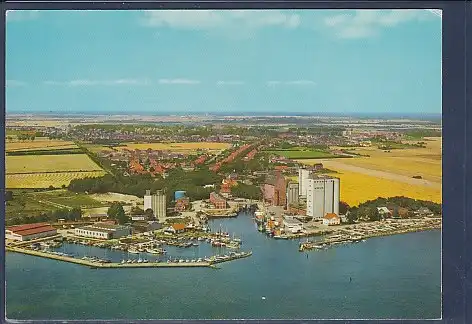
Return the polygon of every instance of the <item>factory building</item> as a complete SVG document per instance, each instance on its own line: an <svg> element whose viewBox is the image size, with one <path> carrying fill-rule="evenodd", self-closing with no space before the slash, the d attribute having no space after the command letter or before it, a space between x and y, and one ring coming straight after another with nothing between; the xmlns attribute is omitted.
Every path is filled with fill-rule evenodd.
<svg viewBox="0 0 472 324"><path fill-rule="evenodd" d="M289 182L287 186L287 191L286 196L287 194L286 202L287 200L287 208L289 205L293 205L298 204L299 200L299 184L293 182Z"/></svg>
<svg viewBox="0 0 472 324"><path fill-rule="evenodd" d="M315 219L323 219L327 213L332 213L339 215L340 186L340 182L339 178L324 176L316 176L312 175L308 180L307 191L307 216L313 217Z"/></svg>
<svg viewBox="0 0 472 324"><path fill-rule="evenodd" d="M297 171L299 171L298 182L299 192L299 196L304 197L308 196L307 195L308 181L312 173L312 171L308 169L302 168L301 168Z"/></svg>
<svg viewBox="0 0 472 324"><path fill-rule="evenodd" d="M160 190L159 190L155 193L157 194L151 195L150 190L147 190L145 195L144 198L144 210L151 209L153 212L154 217L158 220L162 222L165 220L166 216L166 196L164 191Z"/></svg>
<svg viewBox="0 0 472 324"><path fill-rule="evenodd" d="M116 225L101 223L96 223L96 224L84 226L79 228L75 228L75 235L80 236L101 239L116 239L125 236L131 235L131 228L124 226Z"/></svg>
<svg viewBox="0 0 472 324"><path fill-rule="evenodd" d="M284 176L279 172L274 173L276 174L271 174L267 175L266 180L263 187L264 199L265 200L270 203L274 206L286 206L287 199L286 190L287 190L286 186L286 182Z"/></svg>
<svg viewBox="0 0 472 324"><path fill-rule="evenodd" d="M57 230L49 224L45 223L34 223L32 224L18 225L14 226L10 226L5 228L5 235L6 239L16 240L21 241L27 241L31 240L45 237L50 236L57 235Z"/></svg>

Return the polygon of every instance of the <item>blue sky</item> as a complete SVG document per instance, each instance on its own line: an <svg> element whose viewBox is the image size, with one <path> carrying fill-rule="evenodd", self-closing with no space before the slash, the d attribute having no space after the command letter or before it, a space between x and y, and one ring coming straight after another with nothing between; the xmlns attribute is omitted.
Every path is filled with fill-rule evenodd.
<svg viewBox="0 0 472 324"><path fill-rule="evenodd" d="M6 110L11 113L22 111L87 112L174 112L178 113L209 112L336 113L441 113L441 17L425 10L372 10L246 11L8 11L7 16L6 39Z"/></svg>

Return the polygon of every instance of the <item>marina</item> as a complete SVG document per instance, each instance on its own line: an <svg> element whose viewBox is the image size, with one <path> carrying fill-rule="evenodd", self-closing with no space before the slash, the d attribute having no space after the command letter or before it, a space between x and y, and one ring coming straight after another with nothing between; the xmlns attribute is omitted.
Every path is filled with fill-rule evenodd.
<svg viewBox="0 0 472 324"><path fill-rule="evenodd" d="M214 267L213 264L225 262L248 257L252 255L252 252L231 253L226 255L217 255L203 259L182 259L171 261L169 260L165 262L150 262L147 260L140 259L136 260L128 259L127 261L123 260L120 262L112 262L111 260L101 259L97 257L87 257L77 258L70 254L52 251L37 250L15 247L8 247L6 251L26 254L34 256L72 263L78 264L94 268L135 268L170 267Z"/></svg>

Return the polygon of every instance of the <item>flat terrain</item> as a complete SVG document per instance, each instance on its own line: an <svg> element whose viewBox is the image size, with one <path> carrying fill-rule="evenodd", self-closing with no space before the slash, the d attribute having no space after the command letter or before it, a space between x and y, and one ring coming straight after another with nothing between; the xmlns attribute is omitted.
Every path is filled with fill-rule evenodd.
<svg viewBox="0 0 472 324"><path fill-rule="evenodd" d="M23 141L14 140L12 141L6 140L6 152L30 151L31 150L49 150L64 149L68 149L77 148L76 144L69 141L55 140L51 140L44 138L40 138L33 141L29 140Z"/></svg>
<svg viewBox="0 0 472 324"><path fill-rule="evenodd" d="M104 176L105 172L103 171L88 171L86 172L63 172L41 173L8 174L6 176L6 188L10 189L19 188L47 188L52 185L53 187L58 188L63 185L68 186L71 180L84 178L91 177L91 178Z"/></svg>
<svg viewBox="0 0 472 324"><path fill-rule="evenodd" d="M94 199L89 195L81 193L77 194L66 190L54 190L38 192L35 192L31 190L13 190L13 200L6 202L6 219L19 216L29 216L36 215L41 212L45 212L54 210L58 208L66 208L70 209L76 207L97 207L106 205L101 202Z"/></svg>
<svg viewBox="0 0 472 324"><path fill-rule="evenodd" d="M106 203L111 203L117 201L119 201L126 204L142 204L143 200L143 199L136 196L109 192L110 193L100 194L91 194L90 197L97 201L103 202Z"/></svg>
<svg viewBox="0 0 472 324"><path fill-rule="evenodd" d="M328 158L334 156L331 154L323 151L315 150L276 150L274 151L267 151L270 153L276 154L291 159L311 159Z"/></svg>
<svg viewBox="0 0 472 324"><path fill-rule="evenodd" d="M406 196L411 198L442 202L442 166L441 153L442 143L440 138L430 138L426 140L427 148L396 149L386 152L375 147L359 148L348 148L351 152L370 156L345 159L299 160L299 162L310 165L322 162L325 168L339 172L331 175L341 178L341 199L352 205L356 205L367 200L379 197ZM413 176L421 176L423 179L414 179Z"/></svg>
<svg viewBox="0 0 472 324"><path fill-rule="evenodd" d="M227 143L209 142L187 142L183 143L141 143L137 144L133 143L130 143L125 146L116 147L118 150L126 148L134 150L134 149L145 150L149 148L153 150L168 150L176 152L191 152L195 151L199 149L204 150L214 151L218 151L230 148L231 144Z"/></svg>
<svg viewBox="0 0 472 324"><path fill-rule="evenodd" d="M58 172L96 171L101 171L101 168L96 164L85 154L67 154L63 155L45 155L35 156L31 155L19 156L6 156L6 174L31 173Z"/></svg>

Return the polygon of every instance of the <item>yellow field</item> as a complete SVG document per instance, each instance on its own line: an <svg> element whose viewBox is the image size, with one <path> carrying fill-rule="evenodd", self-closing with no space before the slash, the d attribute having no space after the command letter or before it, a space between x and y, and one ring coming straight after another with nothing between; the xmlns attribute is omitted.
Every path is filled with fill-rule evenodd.
<svg viewBox="0 0 472 324"><path fill-rule="evenodd" d="M427 143L427 148L402 149L392 150L388 153L373 147L349 148L347 150L370 156L356 158L300 160L298 162L311 165L322 162L324 167L339 172L331 175L341 178L341 199L352 205L357 205L361 202L379 197L406 196L411 198L441 202L442 198L442 142L440 138L431 138ZM412 179L417 175L421 176L422 180Z"/></svg>
<svg viewBox="0 0 472 324"><path fill-rule="evenodd" d="M47 150L77 148L77 147L74 143L69 141L53 140L44 139L36 140L32 141L23 141L25 142L19 141L6 141L6 152L21 151L32 150L36 150L40 149L43 150Z"/></svg>
<svg viewBox="0 0 472 324"><path fill-rule="evenodd" d="M131 143L126 145L126 147L115 147L119 150L124 148L133 149L145 150L149 148L155 150L169 150L177 152L182 152L195 151L198 149L214 151L215 150L223 150L228 148L232 145L227 143L209 142L187 142L185 143L149 143L137 144Z"/></svg>
<svg viewBox="0 0 472 324"><path fill-rule="evenodd" d="M38 155L10 156L6 156L6 174L19 173L35 173L50 172L85 171L102 171L100 167L85 154L69 154L65 155Z"/></svg>
<svg viewBox="0 0 472 324"><path fill-rule="evenodd" d="M103 171L93 171L89 172L71 172L43 173L14 174L6 175L6 188L10 189L21 188L47 188L52 185L57 188L63 185L69 185L71 180L89 177L100 177L106 173Z"/></svg>

